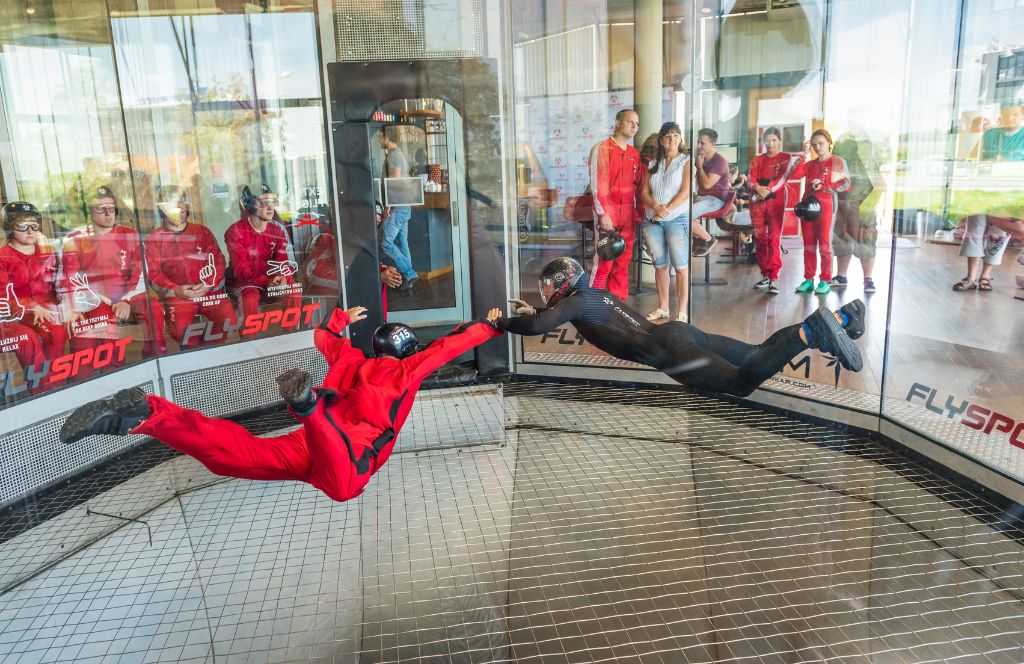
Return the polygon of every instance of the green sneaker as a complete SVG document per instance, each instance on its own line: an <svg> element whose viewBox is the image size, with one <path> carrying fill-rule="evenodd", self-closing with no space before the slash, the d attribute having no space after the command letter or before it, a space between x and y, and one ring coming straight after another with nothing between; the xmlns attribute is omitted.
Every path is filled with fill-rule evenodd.
<svg viewBox="0 0 1024 664"><path fill-rule="evenodd" d="M796 289L796 293L806 293L812 291L815 287L815 282L811 279L805 279Z"/></svg>
<svg viewBox="0 0 1024 664"><path fill-rule="evenodd" d="M830 284L826 281L819 281L818 285L814 290L815 294L822 295L827 294L831 292L831 288Z"/></svg>

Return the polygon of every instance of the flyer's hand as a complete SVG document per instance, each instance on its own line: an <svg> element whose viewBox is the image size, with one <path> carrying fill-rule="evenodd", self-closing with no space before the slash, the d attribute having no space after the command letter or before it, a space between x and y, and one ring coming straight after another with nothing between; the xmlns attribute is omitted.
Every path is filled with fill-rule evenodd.
<svg viewBox="0 0 1024 664"><path fill-rule="evenodd" d="M535 315L537 312L533 306L522 300L516 299L511 299L507 301L512 305L512 312L516 315Z"/></svg>
<svg viewBox="0 0 1024 664"><path fill-rule="evenodd" d="M0 299L0 323L7 323L20 321L24 315L26 309L20 303L15 292L13 283L8 282L6 288L6 292Z"/></svg>
<svg viewBox="0 0 1024 664"><path fill-rule="evenodd" d="M611 218L607 215L601 215L598 222L598 227L600 231L609 232L614 230L614 224Z"/></svg>
<svg viewBox="0 0 1024 664"><path fill-rule="evenodd" d="M112 311L115 318L119 321L124 321L128 319L131 314L131 305L127 302L121 301L112 305Z"/></svg>
<svg viewBox="0 0 1024 664"><path fill-rule="evenodd" d="M272 278L269 282L271 286L279 286L283 285L287 283L287 277L281 276L277 276Z"/></svg>
<svg viewBox="0 0 1024 664"><path fill-rule="evenodd" d="M497 308L493 308L488 311L486 318L489 322L493 322L503 316L501 309Z"/></svg>
<svg viewBox="0 0 1024 664"><path fill-rule="evenodd" d="M193 287L189 285L175 285L173 288L173 292L176 297L185 298L189 298Z"/></svg>
<svg viewBox="0 0 1024 664"><path fill-rule="evenodd" d="M75 310L70 310L66 316L65 327L66 331L69 337L74 336L75 332L76 323L85 316L82 312Z"/></svg>
<svg viewBox="0 0 1024 664"><path fill-rule="evenodd" d="M358 306L350 308L346 312L350 318L350 322L353 323L361 321L366 318L366 307Z"/></svg>
<svg viewBox="0 0 1024 664"><path fill-rule="evenodd" d="M213 287L216 283L216 271L215 260L212 253L208 255L208 263L199 270L199 277L203 285L209 288Z"/></svg>

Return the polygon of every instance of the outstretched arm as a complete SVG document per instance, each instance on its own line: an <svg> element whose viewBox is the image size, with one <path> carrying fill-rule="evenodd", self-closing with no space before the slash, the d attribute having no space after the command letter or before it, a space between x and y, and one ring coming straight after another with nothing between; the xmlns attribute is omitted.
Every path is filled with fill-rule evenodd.
<svg viewBox="0 0 1024 664"><path fill-rule="evenodd" d="M335 309L330 317L323 322L314 332L314 342L317 348L323 355L330 366L342 361L361 361L366 359L365 355L359 350L351 346L351 341L342 334L345 328L352 323L363 320L366 316L364 307L355 307L348 310Z"/></svg>
<svg viewBox="0 0 1024 664"><path fill-rule="evenodd" d="M452 332L431 344L425 349L403 360L403 364L410 372L411 381L418 382L424 380L430 373L461 354L501 334L493 322L500 317L501 313L499 309L491 309L485 320L466 322L455 328Z"/></svg>
<svg viewBox="0 0 1024 664"><path fill-rule="evenodd" d="M496 322L498 329L515 334L531 336L538 335L548 332L570 321L581 313L578 306L583 301L578 297L570 297L559 301L555 306L530 315L522 315L511 318L500 317Z"/></svg>

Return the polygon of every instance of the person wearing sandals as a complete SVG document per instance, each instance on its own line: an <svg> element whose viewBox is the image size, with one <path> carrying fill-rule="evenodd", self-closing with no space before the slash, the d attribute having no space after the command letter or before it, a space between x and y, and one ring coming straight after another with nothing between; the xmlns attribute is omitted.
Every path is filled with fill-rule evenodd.
<svg viewBox="0 0 1024 664"><path fill-rule="evenodd" d="M688 298L690 217L687 204L690 196L690 173L688 157L681 152L682 138L680 126L674 122L663 123L658 135L657 153L642 181L640 198L645 210L645 220L641 227L644 240L653 260L659 307L645 317L652 322L669 318L670 264L676 270L677 312L676 320L686 322Z"/></svg>
<svg viewBox="0 0 1024 664"><path fill-rule="evenodd" d="M1011 239L1024 239L1024 220L1016 218L981 214L967 216L960 222L965 225L965 232L961 244L959 255L967 258L967 276L952 286L953 290L959 292L971 290L992 291L992 272L994 267L1001 264L1003 255Z"/></svg>

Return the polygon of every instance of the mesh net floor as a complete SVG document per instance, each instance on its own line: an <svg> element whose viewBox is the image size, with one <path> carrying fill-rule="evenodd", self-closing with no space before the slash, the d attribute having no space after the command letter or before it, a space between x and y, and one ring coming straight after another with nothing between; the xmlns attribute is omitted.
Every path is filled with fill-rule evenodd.
<svg viewBox="0 0 1024 664"><path fill-rule="evenodd" d="M484 392L434 392L422 395L396 453L356 501L336 503L298 483L224 481L181 495L145 516L146 525L128 525L0 597L0 661L379 662L1024 662L1024 559L1017 517L873 442L847 432L683 392L518 382Z"/></svg>

